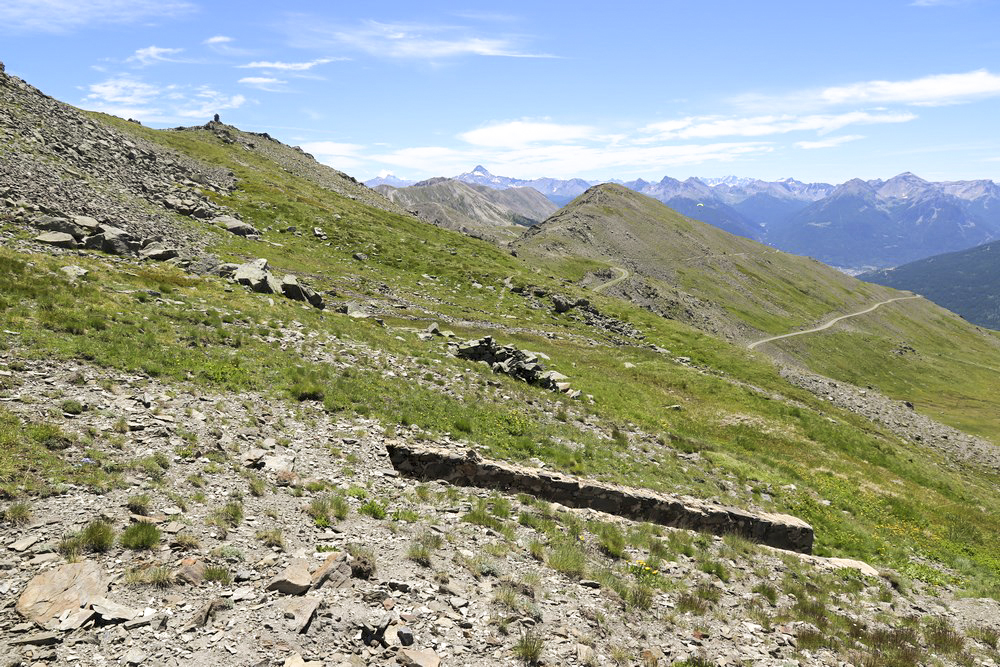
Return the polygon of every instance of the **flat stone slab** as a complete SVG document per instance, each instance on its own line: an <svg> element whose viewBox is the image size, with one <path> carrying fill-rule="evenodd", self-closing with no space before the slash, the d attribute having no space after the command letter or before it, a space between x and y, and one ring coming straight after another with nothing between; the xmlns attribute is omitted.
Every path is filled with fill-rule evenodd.
<svg viewBox="0 0 1000 667"><path fill-rule="evenodd" d="M103 597L108 588L109 582L101 566L92 560L78 563L71 563L52 568L33 578L28 584L18 600L16 607L18 613L42 626L46 626L67 611L72 613L81 608L89 606L93 600Z"/></svg>
<svg viewBox="0 0 1000 667"><path fill-rule="evenodd" d="M811 553L814 537L813 527L800 519L786 514L754 513L689 497L603 483L552 472L481 459L474 450L463 451L415 446L397 441L389 441L386 445L393 466L401 473L421 479L442 479L455 484L528 493L569 507L588 508L632 519L719 535L734 534L775 548L803 553Z"/></svg>

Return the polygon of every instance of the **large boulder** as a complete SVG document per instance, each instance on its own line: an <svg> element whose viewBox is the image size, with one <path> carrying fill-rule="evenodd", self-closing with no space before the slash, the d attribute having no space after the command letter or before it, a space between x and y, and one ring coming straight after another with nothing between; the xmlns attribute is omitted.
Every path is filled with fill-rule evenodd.
<svg viewBox="0 0 1000 667"><path fill-rule="evenodd" d="M153 242L142 249L139 253L140 257L151 260L164 261L178 257L179 253L177 249L166 245L160 242Z"/></svg>
<svg viewBox="0 0 1000 667"><path fill-rule="evenodd" d="M102 599L108 589L109 581L100 565L92 561L61 565L36 576L30 581L18 600L16 607L18 613L39 625L46 626L65 612L74 612L83 607L89 606L93 601Z"/></svg>
<svg viewBox="0 0 1000 667"><path fill-rule="evenodd" d="M317 308L323 309L324 305L322 297L308 286L299 282L296 276L289 274L284 276L281 282L281 291L286 297L294 300L305 301Z"/></svg>
<svg viewBox="0 0 1000 667"><path fill-rule="evenodd" d="M254 292L270 294L275 293L281 293L281 284L270 273L267 260L262 257L239 266L234 273L234 279L240 284L250 288Z"/></svg>
<svg viewBox="0 0 1000 667"><path fill-rule="evenodd" d="M223 227L231 233L245 237L258 235L259 231L251 225L232 216L224 215L216 218L211 222Z"/></svg>

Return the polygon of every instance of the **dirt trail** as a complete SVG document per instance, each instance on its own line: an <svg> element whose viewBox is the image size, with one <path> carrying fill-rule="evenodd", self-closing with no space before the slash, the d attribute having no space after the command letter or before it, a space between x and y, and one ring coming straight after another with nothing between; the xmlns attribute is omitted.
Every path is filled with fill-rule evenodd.
<svg viewBox="0 0 1000 667"><path fill-rule="evenodd" d="M606 289L618 284L630 277L629 271L619 267L610 267L619 274L617 277L607 282L593 288L593 291L600 293Z"/></svg>
<svg viewBox="0 0 1000 667"><path fill-rule="evenodd" d="M769 337L753 342L748 345L748 349L753 349L760 345L782 339L807 334L814 333L825 330L842 320L866 314L873 311L882 306L892 302L911 299L920 298L918 295L903 297L897 297L880 302L863 310L848 314L836 317L817 327L801 331Z"/></svg>

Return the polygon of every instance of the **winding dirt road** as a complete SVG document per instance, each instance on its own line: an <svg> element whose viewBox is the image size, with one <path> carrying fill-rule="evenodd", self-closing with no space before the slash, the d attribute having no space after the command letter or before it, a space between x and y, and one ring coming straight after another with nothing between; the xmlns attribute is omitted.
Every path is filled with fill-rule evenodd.
<svg viewBox="0 0 1000 667"><path fill-rule="evenodd" d="M914 296L898 297L880 302L863 310L853 313L836 317L821 325L811 329L769 337L753 342L748 345L748 349L753 349L760 345L782 339L802 335L819 332L827 329L842 320L862 315L869 313L886 304L897 301L920 298L919 294Z"/></svg>
<svg viewBox="0 0 1000 667"><path fill-rule="evenodd" d="M617 267L610 267L619 274L617 277L592 289L595 292L601 292L629 278L630 274L627 270Z"/></svg>

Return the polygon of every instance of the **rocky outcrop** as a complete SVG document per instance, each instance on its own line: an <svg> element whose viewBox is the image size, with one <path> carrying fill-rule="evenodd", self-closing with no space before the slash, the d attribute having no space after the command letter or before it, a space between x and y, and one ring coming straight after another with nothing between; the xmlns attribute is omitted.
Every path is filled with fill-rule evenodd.
<svg viewBox="0 0 1000 667"><path fill-rule="evenodd" d="M296 276L289 274L278 280L270 271L266 258L259 258L250 262L234 267L223 265L220 269L220 275L228 275L232 269L232 279L254 292L268 294L281 294L287 298L306 302L319 309L323 309L325 305L321 296L309 287L298 280Z"/></svg>
<svg viewBox="0 0 1000 667"><path fill-rule="evenodd" d="M550 472L481 459L472 449L465 454L452 450L421 447L390 440L386 445L392 464L399 472L422 479L442 479L454 484L528 493L569 507L588 508L628 518L720 535L735 534L772 547L803 553L811 553L814 536L812 526L795 517L781 514L761 513L756 514L683 496L659 494L649 490L612 485Z"/></svg>
<svg viewBox="0 0 1000 667"><path fill-rule="evenodd" d="M580 396L580 391L571 389L567 376L552 370L546 371L536 354L519 349L512 345L500 346L490 335L451 346L453 353L460 358L483 362L489 365L495 373L502 373L531 384L555 391L560 391L574 398Z"/></svg>

